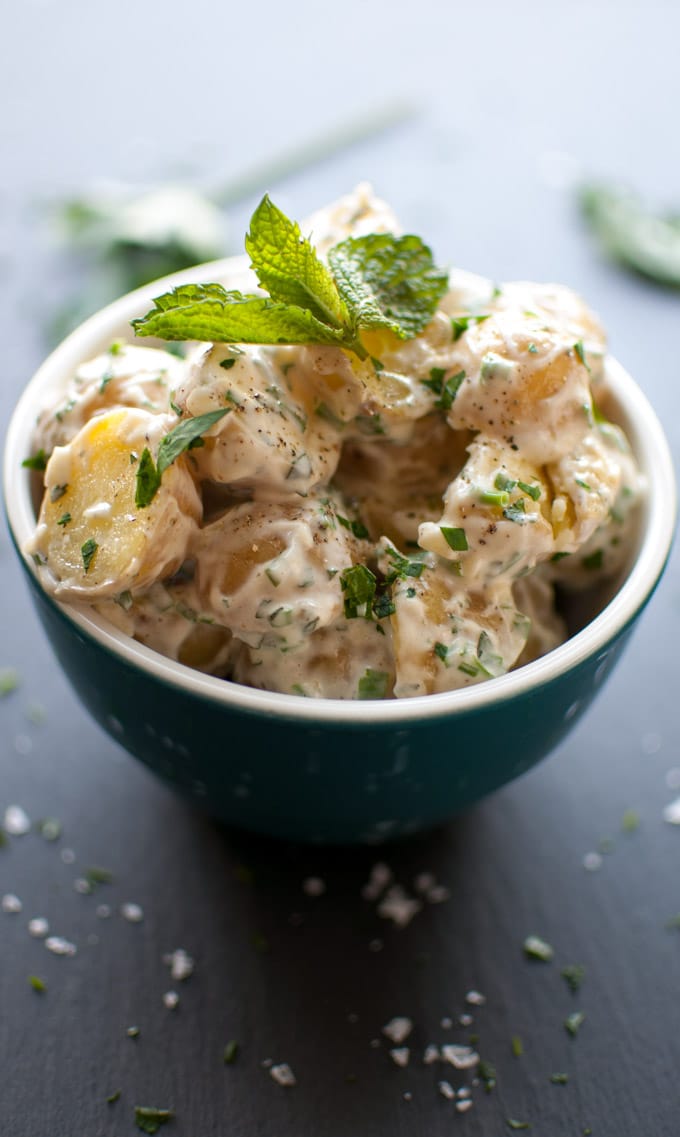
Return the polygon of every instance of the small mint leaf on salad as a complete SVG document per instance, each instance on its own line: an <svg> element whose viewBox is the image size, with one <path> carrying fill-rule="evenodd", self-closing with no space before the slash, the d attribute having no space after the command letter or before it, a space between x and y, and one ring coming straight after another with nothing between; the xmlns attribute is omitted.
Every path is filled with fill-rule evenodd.
<svg viewBox="0 0 680 1137"><path fill-rule="evenodd" d="M366 360L369 354L361 340L362 330L389 329L402 339L414 338L428 324L448 286L448 274L434 265L431 251L418 237L377 234L344 240L329 251L327 268L301 230L265 196L252 217L245 244L260 285L270 296L249 295L212 283L180 286L154 300L154 309L131 323L137 336L154 336L166 340L193 340L229 343L290 344L334 344Z"/></svg>
<svg viewBox="0 0 680 1137"><path fill-rule="evenodd" d="M225 408L183 420L168 433L160 442L156 462L146 446L141 455L136 475L135 505L139 508L144 508L150 505L160 486L163 473L183 452L203 444L203 434L228 413L232 408Z"/></svg>

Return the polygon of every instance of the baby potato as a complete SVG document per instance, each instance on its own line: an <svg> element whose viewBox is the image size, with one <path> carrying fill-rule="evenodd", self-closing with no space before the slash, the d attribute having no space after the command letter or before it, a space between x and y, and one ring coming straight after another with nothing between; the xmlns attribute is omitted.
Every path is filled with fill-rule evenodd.
<svg viewBox="0 0 680 1137"><path fill-rule="evenodd" d="M361 548L371 549L352 532L352 522L333 497L307 498L299 502L243 503L200 531L192 549L197 562L197 585L204 609L250 646L274 646L284 653L318 629L329 625L343 614L343 602L339 573L362 559Z"/></svg>
<svg viewBox="0 0 680 1137"><path fill-rule="evenodd" d="M185 559L187 545L201 515L201 502L183 455L165 470L157 492L147 507L136 506L137 473L144 448L155 456L159 443L177 421L171 416L158 416L142 410L120 409L92 418L67 446L55 448L45 470L45 492L35 536L30 551L43 569L48 588L61 600L96 600L131 590L143 590L159 578L173 573Z"/></svg>
<svg viewBox="0 0 680 1137"><path fill-rule="evenodd" d="M115 342L108 351L80 365L76 371L64 395L58 402L42 411L38 419L34 443L34 449L42 448L48 454L57 446L63 446L70 442L86 422L94 416L119 407L134 407L158 413L169 413L171 393L179 384L184 373L184 362L166 351L146 347Z"/></svg>
<svg viewBox="0 0 680 1137"><path fill-rule="evenodd" d="M326 484L334 472L340 453L340 436L336 426L321 417L309 414L307 408L299 403L288 387L283 369L277 362L275 353L252 347L237 348L216 344L194 362L186 380L177 393L177 405L193 416L227 408L228 412L195 457L198 476L259 497L305 496L320 484Z"/></svg>

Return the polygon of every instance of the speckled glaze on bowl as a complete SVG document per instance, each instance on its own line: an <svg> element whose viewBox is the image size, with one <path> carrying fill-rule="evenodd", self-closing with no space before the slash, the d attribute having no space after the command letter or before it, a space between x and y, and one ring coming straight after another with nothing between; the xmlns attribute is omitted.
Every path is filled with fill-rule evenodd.
<svg viewBox="0 0 680 1137"><path fill-rule="evenodd" d="M638 538L627 574L594 619L549 655L503 677L451 693L388 702L315 700L255 690L196 672L132 641L88 608L58 604L42 590L30 559L21 551L35 523L29 475L20 465L28 451L36 414L51 392L62 387L79 363L106 348L114 338L129 337L129 320L149 309L152 297L179 281L219 279L243 288L248 276L243 258L198 268L137 291L98 313L71 335L39 369L18 404L8 432L4 472L5 503L12 537L27 575L35 605L54 650L82 703L109 734L151 769L206 810L229 824L279 837L316 842L380 842L435 825L524 772L549 753L585 711L619 657L664 568L671 545L675 518L674 478L670 455L660 424L640 390L616 361L609 361L609 376L617 409L647 481Z"/></svg>

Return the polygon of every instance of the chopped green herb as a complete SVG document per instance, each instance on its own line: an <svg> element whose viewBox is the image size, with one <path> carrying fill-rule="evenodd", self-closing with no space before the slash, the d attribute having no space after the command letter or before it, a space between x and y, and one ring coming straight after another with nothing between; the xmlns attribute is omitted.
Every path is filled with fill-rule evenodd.
<svg viewBox="0 0 680 1137"><path fill-rule="evenodd" d="M672 930L680 930L680 913L679 913L669 918L665 925L667 929Z"/></svg>
<svg viewBox="0 0 680 1137"><path fill-rule="evenodd" d="M552 946L538 936L531 935L526 938L523 945L523 949L525 954L528 958L548 962L552 960L554 955L554 950Z"/></svg>
<svg viewBox="0 0 680 1137"><path fill-rule="evenodd" d="M441 368L432 368L430 372L430 378L421 380L422 384L432 391L437 397L434 404L435 408L447 411L451 408L461 385L466 375L464 370L459 371L445 380L446 370Z"/></svg>
<svg viewBox="0 0 680 1137"><path fill-rule="evenodd" d="M423 561L406 557L402 555L393 547L387 547L387 555L391 563L391 568L386 577L386 583L391 584L398 580L404 580L408 578L419 578L426 566Z"/></svg>
<svg viewBox="0 0 680 1137"><path fill-rule="evenodd" d="M582 558L583 567L590 571L598 570L602 568L603 564L604 552L602 548L601 548Z"/></svg>
<svg viewBox="0 0 680 1137"><path fill-rule="evenodd" d="M106 1100L107 1104L114 1104L120 1099L121 1095L121 1091L116 1089L113 1093L107 1096Z"/></svg>
<svg viewBox="0 0 680 1137"><path fill-rule="evenodd" d="M183 413L182 409L171 397L170 402L170 406L173 411L180 419Z"/></svg>
<svg viewBox="0 0 680 1137"><path fill-rule="evenodd" d="M373 604L373 613L378 620L388 617L396 612L396 606L392 600L391 595L389 591L385 591L377 596ZM378 626L377 631L384 630Z"/></svg>
<svg viewBox="0 0 680 1137"><path fill-rule="evenodd" d="M337 520L343 527L351 531L356 538L361 539L365 539L369 538L369 531L361 521L352 519L348 519L337 514Z"/></svg>
<svg viewBox="0 0 680 1137"><path fill-rule="evenodd" d="M359 680L358 687L358 699L362 700L371 699L384 699L387 694L390 681L390 673L368 668Z"/></svg>
<svg viewBox="0 0 680 1137"><path fill-rule="evenodd" d="M580 192L580 202L583 214L597 239L608 254L622 265L659 283L673 287L680 285L680 227L676 211L666 214L653 212L647 208L639 197L628 188L609 185L586 185Z"/></svg>
<svg viewBox="0 0 680 1137"><path fill-rule="evenodd" d="M566 1085L569 1080L569 1075L566 1073L557 1072L550 1075L550 1083L557 1085Z"/></svg>
<svg viewBox="0 0 680 1137"><path fill-rule="evenodd" d="M81 553L85 574L89 571L94 557L99 546L97 542L92 538L88 538L81 547Z"/></svg>
<svg viewBox="0 0 680 1137"><path fill-rule="evenodd" d="M162 474L183 452L203 444L202 435L229 412L229 407L183 420L168 433L160 442L156 464L148 448L143 449L136 477L135 505L140 508L148 507L160 487Z"/></svg>
<svg viewBox="0 0 680 1137"><path fill-rule="evenodd" d="M513 1055L517 1058L522 1056L524 1052L522 1040L518 1035L513 1035L511 1042L511 1047Z"/></svg>
<svg viewBox="0 0 680 1137"><path fill-rule="evenodd" d="M22 467L41 472L45 470L50 456L41 447L35 455L28 457L22 461Z"/></svg>
<svg viewBox="0 0 680 1137"><path fill-rule="evenodd" d="M103 393L108 385L114 377L113 372L110 367L102 375L99 387L99 393Z"/></svg>
<svg viewBox="0 0 680 1137"><path fill-rule="evenodd" d="M555 563L566 557L570 555L568 552L560 551L553 554L550 558L551 562Z"/></svg>
<svg viewBox="0 0 680 1137"><path fill-rule="evenodd" d="M434 645L434 654L448 667L448 658L449 650L444 643L437 641Z"/></svg>
<svg viewBox="0 0 680 1137"><path fill-rule="evenodd" d="M135 1026L130 1026L126 1031L127 1036L132 1039L136 1039L140 1036L140 1031L139 1027Z"/></svg>
<svg viewBox="0 0 680 1137"><path fill-rule="evenodd" d="M640 825L640 817L636 810L629 809L624 812L621 825L622 830L626 833L631 833L636 831Z"/></svg>
<svg viewBox="0 0 680 1137"><path fill-rule="evenodd" d="M507 521L523 524L534 519L526 515L524 499L520 499L503 509L503 515Z"/></svg>
<svg viewBox="0 0 680 1137"><path fill-rule="evenodd" d="M159 1109L154 1107L134 1106L134 1119L138 1129L147 1134L155 1134L159 1129L163 1125L170 1121L174 1116L174 1111L167 1109Z"/></svg>
<svg viewBox="0 0 680 1137"><path fill-rule="evenodd" d="M327 404L322 402L314 408L315 415L328 422L339 430L343 430L347 423L339 417Z"/></svg>
<svg viewBox="0 0 680 1137"><path fill-rule="evenodd" d="M522 481L518 481L517 485L521 491L531 497L535 501L539 500L541 493L541 487L538 485L530 485Z"/></svg>
<svg viewBox="0 0 680 1137"><path fill-rule="evenodd" d="M361 615L370 619L373 600L376 592L376 577L366 565L357 564L343 570L340 576L341 589L344 594L344 614L347 619L355 618Z"/></svg>
<svg viewBox="0 0 680 1137"><path fill-rule="evenodd" d="M47 990L47 983L39 977L35 975L29 975L28 980L29 984L33 990L39 993L45 993Z"/></svg>
<svg viewBox="0 0 680 1137"><path fill-rule="evenodd" d="M87 869L83 875L92 889L101 884L112 883L114 878L112 873L108 870L99 866L94 866Z"/></svg>
<svg viewBox="0 0 680 1137"><path fill-rule="evenodd" d="M593 491L591 485L584 480L577 477L574 480L576 484L587 492L592 493Z"/></svg>
<svg viewBox="0 0 680 1137"><path fill-rule="evenodd" d="M451 319L453 342L456 342L468 329L471 324L482 322L489 318L490 313L478 315L471 315L460 317L456 317Z"/></svg>
<svg viewBox="0 0 680 1137"><path fill-rule="evenodd" d="M479 495L480 501L485 504L489 504L498 508L503 508L509 503L509 494L504 491L479 489Z"/></svg>
<svg viewBox="0 0 680 1137"><path fill-rule="evenodd" d="M72 519L70 512L66 512L57 520L57 525L64 527L69 523Z"/></svg>
<svg viewBox="0 0 680 1137"><path fill-rule="evenodd" d="M532 342L528 344L528 349L527 347L528 352L534 354L538 352L538 349L535 343Z"/></svg>
<svg viewBox="0 0 680 1137"><path fill-rule="evenodd" d="M585 974L585 968L579 964L565 966L560 973L572 993L577 993L581 987Z"/></svg>
<svg viewBox="0 0 680 1137"><path fill-rule="evenodd" d="M584 347L583 342L580 340L574 344L574 350L580 361L584 366L587 366Z"/></svg>
<svg viewBox="0 0 680 1137"><path fill-rule="evenodd" d="M20 679L18 671L10 667L0 669L0 697L4 697L16 690L20 683Z"/></svg>
<svg viewBox="0 0 680 1137"><path fill-rule="evenodd" d="M377 234L344 240L329 251L327 268L307 239L302 237L299 226L284 215L265 194L251 219L245 245L260 284L269 296L244 295L215 284L181 286L155 300L154 310L132 324L137 335L156 335L169 340L206 340L225 343L331 343L345 348L365 359L369 356L359 337L362 329L389 328L402 339L413 338L427 325L448 285L448 274L434 266L431 252L418 237Z"/></svg>
<svg viewBox="0 0 680 1137"><path fill-rule="evenodd" d="M598 843L598 851L604 854L609 854L613 852L615 848L615 842L610 836L601 837Z"/></svg>
<svg viewBox="0 0 680 1137"><path fill-rule="evenodd" d="M220 362L219 366L225 370L229 370L234 366L236 362L236 358L232 356L224 359Z"/></svg>
<svg viewBox="0 0 680 1137"><path fill-rule="evenodd" d="M578 1011L570 1014L564 1021L564 1025L566 1030L570 1036L575 1037L579 1030L585 1019L584 1013Z"/></svg>
<svg viewBox="0 0 680 1137"><path fill-rule="evenodd" d="M233 1064L238 1056L239 1050L239 1045L236 1040L232 1039L227 1044L224 1049L223 1056L223 1060L225 1064Z"/></svg>
<svg viewBox="0 0 680 1137"><path fill-rule="evenodd" d="M68 488L68 484L54 485L50 491L50 501L54 503L64 496Z"/></svg>
<svg viewBox="0 0 680 1137"><path fill-rule="evenodd" d="M464 528L440 526L441 533L449 547L454 551L465 551L469 548Z"/></svg>
<svg viewBox="0 0 680 1137"><path fill-rule="evenodd" d="M46 818L39 822L37 827L40 834L46 841L55 841L61 836L62 830L62 825L58 818Z"/></svg>
<svg viewBox="0 0 680 1137"><path fill-rule="evenodd" d="M484 1086L485 1092L490 1093L495 1088L497 1081L497 1076L495 1068L490 1062L481 1059L477 1067L477 1075Z"/></svg>
<svg viewBox="0 0 680 1137"><path fill-rule="evenodd" d="M520 1121L512 1118L506 1118L506 1122L511 1130L527 1130L531 1128L530 1123L524 1121Z"/></svg>
<svg viewBox="0 0 680 1137"><path fill-rule="evenodd" d="M511 492L518 484L516 480L510 478L500 471L496 476L494 482L495 489L505 492Z"/></svg>

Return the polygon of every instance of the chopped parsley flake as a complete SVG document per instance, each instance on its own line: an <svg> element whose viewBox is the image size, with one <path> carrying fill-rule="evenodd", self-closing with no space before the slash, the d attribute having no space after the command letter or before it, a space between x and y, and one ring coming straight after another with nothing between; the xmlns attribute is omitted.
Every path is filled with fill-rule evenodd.
<svg viewBox="0 0 680 1137"><path fill-rule="evenodd" d="M495 1088L497 1080L497 1076L495 1068L490 1062L481 1059L477 1067L477 1075L480 1079L484 1087L486 1093L490 1093Z"/></svg>
<svg viewBox="0 0 680 1137"><path fill-rule="evenodd" d="M107 1104L114 1104L120 1099L121 1095L121 1091L116 1089L113 1093L107 1096L106 1100Z"/></svg>
<svg viewBox="0 0 680 1137"><path fill-rule="evenodd" d="M454 551L467 551L469 547L464 529L455 527L440 526L441 533L449 547Z"/></svg>
<svg viewBox="0 0 680 1137"><path fill-rule="evenodd" d="M531 935L526 938L523 945L523 949L525 954L528 958L548 962L552 960L554 955L554 950L552 946L538 936Z"/></svg>
<svg viewBox="0 0 680 1137"><path fill-rule="evenodd" d="M485 314L464 316L452 318L451 322L452 330L453 342L457 342L468 329L470 325L480 323L489 318L490 313Z"/></svg>
<svg viewBox="0 0 680 1137"><path fill-rule="evenodd" d="M369 531L361 521L353 519L348 519L338 514L337 515L337 520L342 526L352 532L354 536L360 539L365 539L369 538Z"/></svg>
<svg viewBox="0 0 680 1137"><path fill-rule="evenodd" d="M40 448L35 455L29 457L23 460L22 467L37 471L45 471L49 457L49 456L44 449Z"/></svg>
<svg viewBox="0 0 680 1137"><path fill-rule="evenodd" d="M419 578L426 566L424 562L416 559L412 559L401 555L395 548L388 548L387 553L392 566L386 577L386 582L390 584L399 579L415 578Z"/></svg>
<svg viewBox="0 0 680 1137"><path fill-rule="evenodd" d="M15 691L19 685L20 679L18 671L13 668L9 667L0 669L0 697L3 697Z"/></svg>
<svg viewBox="0 0 680 1137"><path fill-rule="evenodd" d="M159 1129L163 1125L170 1121L174 1116L174 1111L167 1109L159 1109L154 1107L134 1106L134 1119L138 1129L147 1134L155 1134Z"/></svg>
<svg viewBox="0 0 680 1137"><path fill-rule="evenodd" d="M344 594L344 609L345 619L357 618L360 614L370 619L372 605L376 590L376 577L367 566L359 563L344 570L340 576L341 589Z"/></svg>
<svg viewBox="0 0 680 1137"><path fill-rule="evenodd" d="M510 493L517 485L517 481L508 477L508 476L501 472L496 475L494 482L494 486L498 490Z"/></svg>
<svg viewBox="0 0 680 1137"><path fill-rule="evenodd" d="M587 367L588 365L586 361L585 350L583 343L580 339L574 345L574 350L577 356L582 364Z"/></svg>
<svg viewBox="0 0 680 1137"><path fill-rule="evenodd" d="M29 975L28 980L29 984L33 990L39 993L45 993L47 990L47 983L39 977L35 975Z"/></svg>
<svg viewBox="0 0 680 1137"><path fill-rule="evenodd" d="M81 547L81 553L85 574L89 571L94 557L99 546L97 542L93 538L89 538Z"/></svg>
<svg viewBox="0 0 680 1137"><path fill-rule="evenodd" d="M550 1075L550 1083L557 1085L566 1085L569 1080L569 1074L561 1072L557 1072Z"/></svg>
<svg viewBox="0 0 680 1137"><path fill-rule="evenodd" d="M579 1030L585 1019L585 1013L578 1011L570 1014L564 1021L564 1026L567 1032L570 1036L575 1037Z"/></svg>
<svg viewBox="0 0 680 1137"><path fill-rule="evenodd" d="M531 1124L525 1121L521 1121L511 1118L506 1118L506 1122L510 1129L515 1130L527 1130L531 1128Z"/></svg>
<svg viewBox="0 0 680 1137"><path fill-rule="evenodd" d="M169 466L185 451L204 444L203 434L229 412L229 407L183 420L162 439L159 446L157 462L155 462L148 448L143 449L136 477L135 505L139 508L148 507L160 487L162 475Z"/></svg>
<svg viewBox="0 0 680 1137"><path fill-rule="evenodd" d="M50 491L50 501L54 503L64 496L68 488L67 484L53 486Z"/></svg>
<svg viewBox="0 0 680 1137"><path fill-rule="evenodd" d="M371 699L383 699L386 697L390 680L390 676L388 672L379 671L369 668L359 680L358 687L358 697L360 700Z"/></svg>
<svg viewBox="0 0 680 1137"><path fill-rule="evenodd" d="M624 812L621 824L622 830L626 833L631 833L636 831L640 825L640 818L638 813L634 809L629 809Z"/></svg>
<svg viewBox="0 0 680 1137"><path fill-rule="evenodd" d="M577 993L580 988L585 976L585 968L579 964L565 966L560 973L572 993Z"/></svg>
<svg viewBox="0 0 680 1137"><path fill-rule="evenodd" d="M601 569L603 565L603 561L604 553L602 548L601 548L582 558L582 563L584 568L590 571L595 571Z"/></svg>
<svg viewBox="0 0 680 1137"><path fill-rule="evenodd" d="M450 410L466 374L464 370L459 371L445 380L446 370L442 368L431 368L429 379L424 379L420 382L437 396L434 404L436 408L446 411Z"/></svg>
<svg viewBox="0 0 680 1137"><path fill-rule="evenodd" d="M67 512L62 515L63 516L57 520L57 525L64 527L72 520L71 512Z"/></svg>
<svg viewBox="0 0 680 1137"><path fill-rule="evenodd" d="M434 645L434 654L448 667L448 653L449 649L442 642L438 641Z"/></svg>
<svg viewBox="0 0 680 1137"><path fill-rule="evenodd" d="M503 509L503 515L506 520L521 524L534 519L526 515L524 499L520 499Z"/></svg>
<svg viewBox="0 0 680 1137"><path fill-rule="evenodd" d="M227 1044L224 1049L223 1056L223 1060L225 1064L233 1064L238 1056L239 1050L239 1045L236 1040L232 1039Z"/></svg>
<svg viewBox="0 0 680 1137"><path fill-rule="evenodd" d="M521 491L531 497L535 501L539 500L541 493L541 487L537 485L530 485L519 480L517 484Z"/></svg>
<svg viewBox="0 0 680 1137"><path fill-rule="evenodd" d="M523 1048L523 1044L521 1039L518 1035L514 1035L511 1040L511 1047L513 1055L518 1058L522 1056L524 1052Z"/></svg>
<svg viewBox="0 0 680 1137"><path fill-rule="evenodd" d="M574 479L576 484L585 491L591 493L593 492L591 485L584 480L577 477Z"/></svg>
<svg viewBox="0 0 680 1137"><path fill-rule="evenodd" d="M225 370L229 370L235 365L236 361L236 357L228 357L219 362L219 366Z"/></svg>

